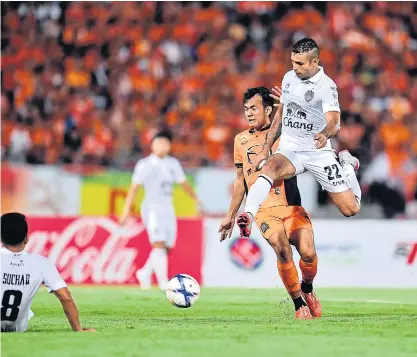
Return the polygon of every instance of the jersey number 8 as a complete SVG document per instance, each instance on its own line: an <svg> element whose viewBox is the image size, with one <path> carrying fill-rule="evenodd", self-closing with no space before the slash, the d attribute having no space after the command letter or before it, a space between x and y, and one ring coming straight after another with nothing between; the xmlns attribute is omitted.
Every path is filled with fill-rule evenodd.
<svg viewBox="0 0 417 357"><path fill-rule="evenodd" d="M1 321L14 321L17 319L19 312L19 307L21 303L22 299L22 292L17 290L6 290L3 295L1 311Z"/></svg>

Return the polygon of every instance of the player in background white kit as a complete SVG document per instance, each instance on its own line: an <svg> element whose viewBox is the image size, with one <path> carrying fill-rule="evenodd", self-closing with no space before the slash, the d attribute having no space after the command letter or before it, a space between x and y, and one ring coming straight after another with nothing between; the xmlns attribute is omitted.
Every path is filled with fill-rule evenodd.
<svg viewBox="0 0 417 357"><path fill-rule="evenodd" d="M168 280L168 251L175 246L177 231L177 224L172 199L173 184L181 184L184 190L199 203L196 195L192 187L187 181L184 171L179 161L170 155L172 136L167 132L161 132L154 137L151 144L152 154L137 162L132 178L132 183L128 193L120 220L121 226L125 223L130 213L135 196L140 185L144 185L145 195L141 207L141 217L146 228L150 242L153 248L148 259L143 268L137 271L136 275L140 283L141 288L148 290L151 286L151 275L155 272L160 289L165 290Z"/></svg>
<svg viewBox="0 0 417 357"><path fill-rule="evenodd" d="M267 197L274 182L283 179L288 179L308 170L328 193L342 214L346 216L355 216L360 209L361 190L355 172L359 167L359 161L346 150L339 153L339 164L329 139L337 134L340 127L340 111L337 88L333 80L325 74L323 68L319 66L319 49L314 40L306 38L297 42L293 48L291 58L293 70L286 73L283 79L281 89L275 86L273 97L281 102L270 129L271 134L278 132L281 124L281 135L280 144L277 152L268 159L271 148L277 136L272 134L267 140L260 154L254 159L253 170L258 170L264 160L267 160L261 169L261 174L249 190L244 211L237 217L236 221L243 237L249 237L253 220L260 206Z"/></svg>
<svg viewBox="0 0 417 357"><path fill-rule="evenodd" d="M24 252L24 248L28 241L28 227L25 216L19 213L8 213L1 216L1 239L3 247L1 251L1 332L25 332L28 326L29 321L34 315L30 309L33 299L41 284L45 284L49 292L53 292L60 301L73 331L95 331L94 329L82 328L77 307L65 282L61 277L55 266L45 257Z"/></svg>

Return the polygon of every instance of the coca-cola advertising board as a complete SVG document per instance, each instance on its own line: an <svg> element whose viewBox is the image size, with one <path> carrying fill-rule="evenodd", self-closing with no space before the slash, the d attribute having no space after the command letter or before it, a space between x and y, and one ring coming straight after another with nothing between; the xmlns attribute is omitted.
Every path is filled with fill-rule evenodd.
<svg viewBox="0 0 417 357"><path fill-rule="evenodd" d="M49 218L33 218L28 218L29 224L29 241L26 251L48 257L56 266L67 283L78 284L138 284L135 272L145 264L151 250L144 224L139 220L132 219L122 228L113 218L105 217ZM179 219L178 224L178 234L176 246L169 254L169 277L182 272L191 275L201 282L202 250L202 219Z"/></svg>

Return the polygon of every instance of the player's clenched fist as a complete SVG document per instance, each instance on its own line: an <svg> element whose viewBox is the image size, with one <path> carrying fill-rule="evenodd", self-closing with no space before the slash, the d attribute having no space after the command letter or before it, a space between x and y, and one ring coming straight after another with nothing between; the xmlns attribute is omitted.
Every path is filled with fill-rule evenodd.
<svg viewBox="0 0 417 357"><path fill-rule="evenodd" d="M221 233L220 241L222 241L226 239L226 238L230 238L231 235L233 230L234 222L234 217L226 217L221 223L220 227L218 231L220 233Z"/></svg>
<svg viewBox="0 0 417 357"><path fill-rule="evenodd" d="M316 134L315 133L314 139L315 147L316 149L320 149L324 147L326 144L328 139L326 135L320 132Z"/></svg>

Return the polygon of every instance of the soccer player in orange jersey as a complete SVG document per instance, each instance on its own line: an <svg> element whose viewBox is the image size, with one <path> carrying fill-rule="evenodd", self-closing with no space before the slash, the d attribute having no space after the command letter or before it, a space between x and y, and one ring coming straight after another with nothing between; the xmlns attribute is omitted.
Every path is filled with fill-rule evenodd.
<svg viewBox="0 0 417 357"><path fill-rule="evenodd" d="M295 318L304 320L322 316L322 311L320 302L313 290L313 281L317 271L317 257L314 244L312 225L307 213L301 205L301 200L297 185L297 180L295 176L290 179L278 182L271 188L267 199L256 214L255 220L263 236L274 250L277 256L277 265L279 274L285 286L295 305ZM260 172L253 172L252 159L261 151L269 132L272 113L280 104L274 102L270 92L266 87L249 88L243 97L244 112L251 128L236 135L234 143L234 160L237 171L232 198L228 214L221 224L219 231L221 235L221 241L231 236L236 215L247 190L256 180ZM301 285L294 262L290 244L295 246L301 257L299 264L302 274ZM274 142L273 150L278 146L278 141Z"/></svg>

